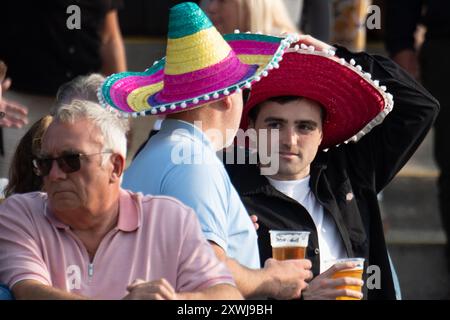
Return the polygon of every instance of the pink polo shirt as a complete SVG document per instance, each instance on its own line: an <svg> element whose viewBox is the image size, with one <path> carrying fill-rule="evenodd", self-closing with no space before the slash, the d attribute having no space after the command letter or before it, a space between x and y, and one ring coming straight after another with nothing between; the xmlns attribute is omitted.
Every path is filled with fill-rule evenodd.
<svg viewBox="0 0 450 320"><path fill-rule="evenodd" d="M174 198L162 196L144 196L122 190L120 197L120 212L117 226L103 238L91 263L86 248L68 226L57 220L47 207L47 194L37 192L11 196L0 207L0 282L12 287L21 280L30 279L70 292L96 299L120 299L127 294L126 286L138 278L148 281L164 278L168 280L177 292L193 291L221 283L235 284L225 265L219 261L201 231L196 216L192 210Z"/></svg>

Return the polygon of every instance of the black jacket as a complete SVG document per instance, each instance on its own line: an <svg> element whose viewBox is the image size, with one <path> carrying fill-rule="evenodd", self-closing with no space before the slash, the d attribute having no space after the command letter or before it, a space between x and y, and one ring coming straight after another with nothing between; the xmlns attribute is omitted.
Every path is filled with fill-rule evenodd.
<svg viewBox="0 0 450 320"><path fill-rule="evenodd" d="M348 60L352 58L383 85L387 85L388 91L394 95L394 108L382 124L376 127L358 142L332 148L327 152L319 152L311 165L311 174L310 186L318 201L323 205L325 213L333 216L349 257L364 257L369 265L378 265L381 270L381 290L369 290L365 295L369 299L396 299L383 231L377 195L393 178L412 155L427 134L439 110L439 104L428 92L391 61L381 56L371 56L365 53L354 54L339 46L337 55ZM320 254L316 229L312 219L306 210L297 202L273 188L265 177L260 175L257 165L232 165L226 165L231 180L239 193L249 213L258 215L260 227L258 231L261 262L272 256L268 230L275 229L306 230L311 232L307 256L313 262L313 275L318 275L320 268Z"/></svg>

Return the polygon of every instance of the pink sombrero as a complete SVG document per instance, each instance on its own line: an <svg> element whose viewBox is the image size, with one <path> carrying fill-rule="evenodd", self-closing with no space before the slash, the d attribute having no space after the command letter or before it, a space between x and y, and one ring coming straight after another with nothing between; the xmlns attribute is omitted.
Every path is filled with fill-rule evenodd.
<svg viewBox="0 0 450 320"><path fill-rule="evenodd" d="M268 75L269 71L279 67L278 63L282 58L284 51L297 39L297 35L289 35L285 37L276 37L258 34L238 33L227 35L222 37L202 10L194 3L187 2L175 6L170 10L168 39L166 56L144 72L126 72L112 75L106 79L99 91L99 100L105 106L109 106L127 116L166 114L183 111L200 106L246 88L250 88L253 83Z"/></svg>
<svg viewBox="0 0 450 320"><path fill-rule="evenodd" d="M386 92L386 87L380 84L378 80L373 80L370 74L363 71L361 66L357 65L353 59L349 61L335 56L335 50L320 51L300 43L296 43L286 51L278 69L272 71L270 76L254 84L244 109L240 128L247 129L248 125L248 113L253 107L270 98L281 96L299 96L308 98L322 104L326 111L326 115L323 125L323 137L321 149L327 149L342 143L355 142L370 131L375 126L381 123L393 107L393 96Z"/></svg>

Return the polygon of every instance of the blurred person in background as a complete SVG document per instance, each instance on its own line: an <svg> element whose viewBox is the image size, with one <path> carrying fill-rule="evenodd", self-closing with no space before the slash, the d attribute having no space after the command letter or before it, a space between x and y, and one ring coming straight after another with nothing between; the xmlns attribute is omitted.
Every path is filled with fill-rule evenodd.
<svg viewBox="0 0 450 320"><path fill-rule="evenodd" d="M254 33L259 32L266 34L279 35L282 33L290 33L299 32L289 15L283 0L204 0L202 4L207 14L219 32L223 34L232 33L237 29L243 32L249 31Z"/></svg>
<svg viewBox="0 0 450 320"><path fill-rule="evenodd" d="M0 11L6 14L0 20L0 28L2 32L2 40L0 44L0 58L9 66L8 76L12 81L12 87L6 96L7 102L13 101L28 107L30 122L33 123L48 113L54 102L54 97L59 86L79 75L100 72L106 75L126 70L125 51L117 17L117 10L123 3L119 0L81 0L76 2L68 0L50 1L26 1L5 1L0 4ZM4 130L4 146L5 154L0 167L0 176L6 176L17 142L30 127L26 126L20 130ZM75 25L78 19L79 26Z"/></svg>
<svg viewBox="0 0 450 320"><path fill-rule="evenodd" d="M434 157L440 172L438 180L438 198L442 224L447 237L446 254L448 271L450 272L450 145L447 140L450 135L450 95L447 76L450 72L450 61L448 52L450 52L450 1L446 0L387 0L386 33L386 48L393 60L415 77L421 80L422 84L438 99L441 105L440 112L434 125ZM421 46L417 47L415 41L415 33L419 24L423 24L426 28L425 40Z"/></svg>

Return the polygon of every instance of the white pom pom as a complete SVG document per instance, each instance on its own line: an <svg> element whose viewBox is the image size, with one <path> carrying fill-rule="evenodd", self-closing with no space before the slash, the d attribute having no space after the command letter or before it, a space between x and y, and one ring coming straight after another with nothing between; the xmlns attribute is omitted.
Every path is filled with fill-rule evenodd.
<svg viewBox="0 0 450 320"><path fill-rule="evenodd" d="M356 63L357 62L353 59L351 59L350 62L350 64L354 66Z"/></svg>
<svg viewBox="0 0 450 320"><path fill-rule="evenodd" d="M302 43L301 43L300 47L302 48L300 49L307 50L308 48L308 46L306 44Z"/></svg>
<svg viewBox="0 0 450 320"><path fill-rule="evenodd" d="M213 95L214 100L215 99L219 98L219 95L216 91Z"/></svg>
<svg viewBox="0 0 450 320"><path fill-rule="evenodd" d="M152 108L150 112L152 112L150 113L154 115L158 113L157 112L156 108Z"/></svg>
<svg viewBox="0 0 450 320"><path fill-rule="evenodd" d="M180 108L184 108L183 109L187 107L187 106L186 102L182 102L180 106L182 107Z"/></svg>
<svg viewBox="0 0 450 320"><path fill-rule="evenodd" d="M206 101L210 100L210 96L208 95L204 95L203 99Z"/></svg>
<svg viewBox="0 0 450 320"><path fill-rule="evenodd" d="M176 105L174 104L173 103L170 107L171 110L175 110L176 109Z"/></svg>
<svg viewBox="0 0 450 320"><path fill-rule="evenodd" d="M356 69L361 72L362 70L362 68L359 64L358 66L357 64Z"/></svg>
<svg viewBox="0 0 450 320"><path fill-rule="evenodd" d="M166 107L164 106L163 105L160 109L161 112L165 112L166 111Z"/></svg>
<svg viewBox="0 0 450 320"><path fill-rule="evenodd" d="M227 96L230 94L229 90L227 89L226 88L223 92L224 95Z"/></svg>
<svg viewBox="0 0 450 320"><path fill-rule="evenodd" d="M239 29L235 29L234 32L235 34L239 34L240 32L240 30Z"/></svg>
<svg viewBox="0 0 450 320"><path fill-rule="evenodd" d="M194 98L193 101L194 104L198 104L199 103L199 99L198 98Z"/></svg>

